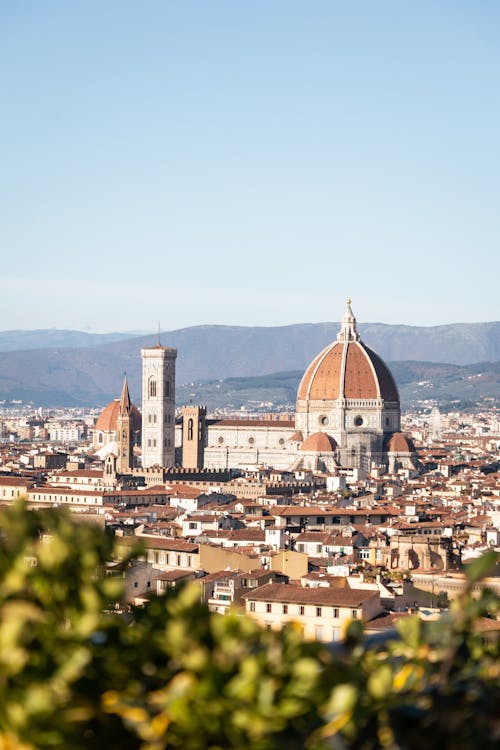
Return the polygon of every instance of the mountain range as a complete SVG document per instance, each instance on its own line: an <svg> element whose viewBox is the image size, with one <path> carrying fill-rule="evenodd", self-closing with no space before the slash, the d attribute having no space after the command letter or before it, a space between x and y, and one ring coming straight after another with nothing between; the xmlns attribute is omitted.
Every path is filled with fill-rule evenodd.
<svg viewBox="0 0 500 750"><path fill-rule="evenodd" d="M0 331L0 400L9 402L15 399L47 406L101 406L119 394L124 371L127 372L132 398L140 404L141 382L141 364L140 349L158 343L158 334L135 336L126 333L92 334L76 331ZM195 384L270 376L276 381L276 373L285 373L289 383L298 379L315 355L336 337L339 327L338 323L316 323L277 327L197 326L161 333L161 344L177 348L177 393L194 402ZM389 363L405 400L403 389L421 382L424 395L432 387L452 401L458 383L481 386L470 392L471 398L496 397L500 356L500 322L422 327L369 323L358 326L362 339ZM270 386L261 381L260 386L265 390ZM251 385L253 390L260 385L257 381ZM472 364L474 372L466 370Z"/></svg>

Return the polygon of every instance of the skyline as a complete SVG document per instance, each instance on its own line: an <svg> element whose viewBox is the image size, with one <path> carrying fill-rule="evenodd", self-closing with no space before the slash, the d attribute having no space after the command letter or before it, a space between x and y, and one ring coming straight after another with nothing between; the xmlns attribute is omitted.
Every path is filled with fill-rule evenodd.
<svg viewBox="0 0 500 750"><path fill-rule="evenodd" d="M205 324L272 326L340 320L349 295L358 321L427 325L498 320L500 153L497 132L500 110L500 10L495 3L423 2L416 7L393 2L355 4L282 2L239 4L227 2L150 2L146 13L134 3L112 1L104 5L94 2L0 5L0 65L3 72L1 138L2 145L0 326L2 330L48 328L85 330L94 332L154 330L159 320L164 331Z"/></svg>

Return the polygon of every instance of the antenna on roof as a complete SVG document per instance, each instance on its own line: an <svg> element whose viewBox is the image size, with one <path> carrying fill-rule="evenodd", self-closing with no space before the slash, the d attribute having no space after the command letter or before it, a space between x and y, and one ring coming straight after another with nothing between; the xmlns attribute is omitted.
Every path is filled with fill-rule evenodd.
<svg viewBox="0 0 500 750"><path fill-rule="evenodd" d="M161 346L160 331L160 321L158 321L158 346Z"/></svg>

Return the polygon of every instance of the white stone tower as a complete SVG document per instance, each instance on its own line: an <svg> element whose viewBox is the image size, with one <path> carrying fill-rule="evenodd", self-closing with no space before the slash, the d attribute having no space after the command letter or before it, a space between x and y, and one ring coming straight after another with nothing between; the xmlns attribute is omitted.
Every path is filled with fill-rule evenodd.
<svg viewBox="0 0 500 750"><path fill-rule="evenodd" d="M431 412L430 418L431 426L430 435L431 441L436 442L441 442L441 416L439 408L436 405Z"/></svg>
<svg viewBox="0 0 500 750"><path fill-rule="evenodd" d="M142 377L142 466L145 468L158 465L164 467L174 466L175 460L175 364L177 353L177 349L161 346L159 342L158 345L141 350L143 366Z"/></svg>

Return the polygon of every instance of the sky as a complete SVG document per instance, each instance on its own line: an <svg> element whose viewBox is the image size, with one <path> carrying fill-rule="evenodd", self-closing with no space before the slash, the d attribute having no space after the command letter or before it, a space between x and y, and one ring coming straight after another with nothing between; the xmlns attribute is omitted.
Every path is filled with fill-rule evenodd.
<svg viewBox="0 0 500 750"><path fill-rule="evenodd" d="M198 324L272 325L340 320L348 294L358 321L429 325L500 320L500 4L494 0L349 0L138 0L0 1L0 330L55 328L104 332L170 330Z"/></svg>

